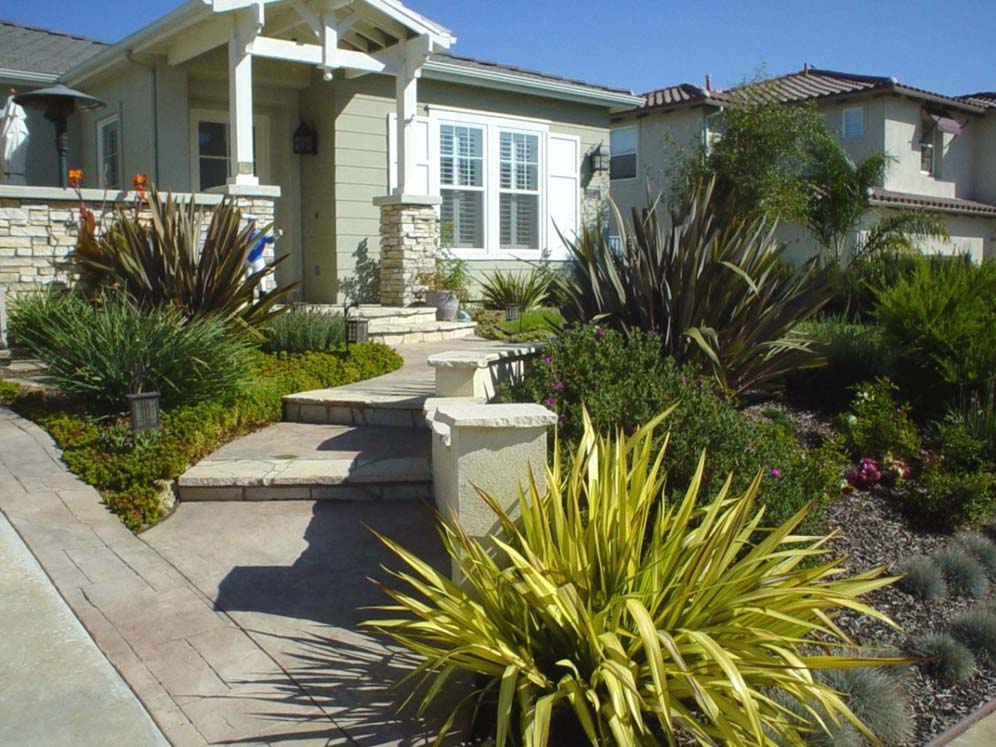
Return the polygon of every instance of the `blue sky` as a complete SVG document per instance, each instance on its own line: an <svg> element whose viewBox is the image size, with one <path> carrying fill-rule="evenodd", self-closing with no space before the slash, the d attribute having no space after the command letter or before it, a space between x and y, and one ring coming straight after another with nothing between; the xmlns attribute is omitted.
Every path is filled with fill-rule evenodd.
<svg viewBox="0 0 996 747"><path fill-rule="evenodd" d="M708 72L716 86L732 85L761 71L773 75L801 68L805 61L814 66L859 73L894 76L904 83L952 95L996 88L996 49L992 37L996 24L996 0L850 0L794 2L769 0L713 0L709 2L652 0L409 0L409 6L454 30L459 39L455 52L640 91L680 82L701 83ZM179 0L0 0L0 18L115 41L180 4Z"/></svg>

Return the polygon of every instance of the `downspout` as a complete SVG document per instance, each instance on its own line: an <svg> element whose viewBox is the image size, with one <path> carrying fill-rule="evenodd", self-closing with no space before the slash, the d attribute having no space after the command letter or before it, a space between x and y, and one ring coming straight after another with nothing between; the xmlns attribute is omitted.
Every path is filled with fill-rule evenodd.
<svg viewBox="0 0 996 747"><path fill-rule="evenodd" d="M158 104L158 73L155 65L149 65L138 61L132 50L128 49L125 53L126 59L133 64L149 71L151 83L151 104L153 120L153 168L152 183L158 185L159 179L159 127ZM125 132L122 127L121 133Z"/></svg>

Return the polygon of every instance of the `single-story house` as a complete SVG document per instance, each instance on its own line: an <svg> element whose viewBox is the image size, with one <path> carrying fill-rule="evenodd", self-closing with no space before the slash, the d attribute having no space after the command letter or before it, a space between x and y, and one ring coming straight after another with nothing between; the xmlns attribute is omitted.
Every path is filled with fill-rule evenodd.
<svg viewBox="0 0 996 747"><path fill-rule="evenodd" d="M71 116L69 163L83 170L84 195L91 200L129 190L133 174L144 173L162 190L202 195L231 194L253 211L272 218L282 232L276 251L291 257L282 267L282 281L300 281L302 301L340 304L361 260L382 258L382 302L391 305L409 304L438 220L444 245L478 271L565 254L557 229L569 235L601 212L610 189L607 170L592 170L592 153L609 144L610 116L642 101L630 92L452 54L455 34L395 0L191 0L114 45L90 42L56 74L61 83L104 101L105 107ZM29 172L29 185L54 185L50 165ZM51 147L51 125L32 121L31 136ZM10 201L32 187L0 187L0 200ZM50 188L33 198L55 199ZM53 32L32 30L48 39Z"/></svg>
<svg viewBox="0 0 996 747"><path fill-rule="evenodd" d="M952 239L946 242L933 242L924 247L928 251L969 254L977 259L996 257L996 92L951 96L903 84L891 77L863 75L820 69L805 65L801 70L746 86L727 89L713 88L707 75L705 87L684 82L645 93L639 106L613 116L611 195L623 209L644 205L648 182L653 191L670 191L678 157L707 146L721 135L723 110L737 99L754 93L789 106L809 101L823 114L848 155L855 161L883 151L894 159L882 183L874 188L865 228L896 209L917 208L943 216ZM781 238L790 244L790 253L800 259L817 251L813 238L801 227L787 224L779 228Z"/></svg>

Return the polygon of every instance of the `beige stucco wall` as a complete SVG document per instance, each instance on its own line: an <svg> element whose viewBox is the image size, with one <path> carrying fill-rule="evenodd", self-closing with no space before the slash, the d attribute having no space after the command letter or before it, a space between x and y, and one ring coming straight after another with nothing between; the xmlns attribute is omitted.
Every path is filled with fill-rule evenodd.
<svg viewBox="0 0 996 747"><path fill-rule="evenodd" d="M971 126L975 129L974 135L977 147L975 189L976 187L976 199L991 204L996 204L996 109L989 109L984 117L974 120Z"/></svg>

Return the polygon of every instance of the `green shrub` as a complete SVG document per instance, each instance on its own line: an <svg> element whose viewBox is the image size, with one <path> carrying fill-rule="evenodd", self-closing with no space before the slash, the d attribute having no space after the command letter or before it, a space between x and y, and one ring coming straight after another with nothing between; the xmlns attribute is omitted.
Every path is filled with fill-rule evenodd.
<svg viewBox="0 0 996 747"><path fill-rule="evenodd" d="M14 405L21 414L38 422L51 434L70 470L84 481L100 489L106 504L134 531L155 523L162 517L157 482L174 480L190 466L229 440L279 420L282 415L281 397L292 392L341 385L382 374L400 367L402 360L395 351L380 345L351 346L349 353L274 354L253 353L250 380L238 392L221 399L167 409L162 414L159 432L132 435L126 418L96 420L80 413L60 410L60 403L50 403L36 396L20 398Z"/></svg>
<svg viewBox="0 0 996 747"><path fill-rule="evenodd" d="M734 220L727 224L716 218L718 206L713 201L713 183L691 191L667 218L657 203L634 215L628 224L616 209L614 230L620 234L619 245L600 226L586 227L580 236L568 242L573 261L573 275L561 282L564 300L563 313L568 322L597 322L629 334L637 330L659 333L662 351L680 362L694 362L711 371L725 391L736 394L778 386L787 372L822 364L805 337L797 331L798 325L815 316L830 296L828 272L810 263L790 274L782 272L781 260L786 246L774 238L773 227L760 218L750 223Z"/></svg>
<svg viewBox="0 0 996 747"><path fill-rule="evenodd" d="M978 527L990 520L996 511L996 475L987 470L966 471L958 469L951 471L945 468L943 460L934 459L927 462L916 485L907 492L906 497L912 510L923 519L943 528L956 528L962 526Z"/></svg>
<svg viewBox="0 0 996 747"><path fill-rule="evenodd" d="M909 652L912 656L932 660L922 663L924 671L949 686L962 682L975 674L977 666L974 656L964 645L947 633L930 633L913 639L909 646Z"/></svg>
<svg viewBox="0 0 996 747"><path fill-rule="evenodd" d="M996 610L982 606L978 606L953 618L950 627L951 635L966 646L975 656L977 660L991 666L996 664Z"/></svg>
<svg viewBox="0 0 996 747"><path fill-rule="evenodd" d="M334 350L343 345L345 340L345 321L342 315L297 308L292 308L288 312L276 317L268 322L263 329L264 338L260 348L266 352L280 352L303 353L311 351L321 352Z"/></svg>
<svg viewBox="0 0 996 747"><path fill-rule="evenodd" d="M814 341L814 350L826 360L826 366L793 373L789 378L791 387L817 398L822 406L830 410L842 410L849 402L851 389L861 383L892 375L892 356L888 348L883 344L881 329L874 325L850 323L841 318L824 318L801 325L799 329L806 336Z"/></svg>
<svg viewBox="0 0 996 747"><path fill-rule="evenodd" d="M251 342L219 317L187 319L177 310L165 308L140 308L122 296L109 294L91 302L72 292L61 296L37 295L19 299L11 306L11 324L19 341L47 365L45 380L71 398L82 400L108 413L126 410L128 393L159 391L164 407L194 403L231 394L246 377Z"/></svg>
<svg viewBox="0 0 996 747"><path fill-rule="evenodd" d="M901 279L892 286L878 292L876 316L884 331L886 342L895 352L897 381L908 396L915 399L915 404L928 412L942 412L965 392L984 392L992 380L996 369L996 337L991 333L996 326L996 262L972 263L967 257L957 258L935 257L921 260L910 277Z"/></svg>
<svg viewBox="0 0 996 747"><path fill-rule="evenodd" d="M917 556L901 560L895 567L895 572L903 575L897 584L901 589L914 596L927 601L936 601L944 598L948 592L944 574L929 557Z"/></svg>
<svg viewBox="0 0 996 747"><path fill-rule="evenodd" d="M937 447L943 454L947 463L961 468L976 469L996 465L996 393L991 386L983 395L973 395L962 401L959 406L951 408L943 420L935 424Z"/></svg>
<svg viewBox="0 0 996 747"><path fill-rule="evenodd" d="M9 402L15 400L20 394L20 386L13 382L2 380L0 380L0 402Z"/></svg>
<svg viewBox="0 0 996 747"><path fill-rule="evenodd" d="M734 474L734 490L744 490L757 472L763 471L761 496L773 522L788 518L809 500L822 500L839 492L844 454L832 440L815 450L802 449L792 434L776 424L753 422L736 409L735 402L717 395L708 379L691 365L679 366L671 359L660 355L660 338L650 333L633 332L628 338L617 332L589 326L575 326L565 330L547 346L544 357L530 366L521 382L500 393L499 400L543 403L559 414L561 444L571 450L584 433L584 407L599 432L610 432L618 427L630 432L670 406L678 404L667 423L670 431L668 489L679 494L690 484L697 455L706 450L711 457L703 491L713 492L730 473Z"/></svg>
<svg viewBox="0 0 996 747"><path fill-rule="evenodd" d="M485 275L481 283L481 293L485 308L504 310L507 305L518 304L524 312L540 305L547 297L553 277L550 273L537 268L531 268L526 271L505 271L497 270Z"/></svg>
<svg viewBox="0 0 996 747"><path fill-rule="evenodd" d="M985 570L990 581L996 582L996 544L987 537L976 532L960 532L955 537L955 541L963 548L978 560Z"/></svg>
<svg viewBox="0 0 996 747"><path fill-rule="evenodd" d="M988 590L988 582L985 570L974 557L958 546L952 546L935 552L932 556L932 560L944 575L949 591L954 594L978 599L984 596Z"/></svg>
<svg viewBox="0 0 996 747"><path fill-rule="evenodd" d="M579 743L628 745L672 743L680 731L689 742L745 747L780 738L798 744L804 725L789 722L767 694L778 690L866 729L824 682L806 677L806 670L835 669L869 662L829 648L843 643L825 623L842 605L883 621L884 617L857 598L891 582L874 571L841 578L838 560L814 566L803 561L824 552L824 538L795 536L804 511L755 542L763 517L755 511L757 482L739 497L724 488L707 507L699 509L698 478L682 499L665 501L663 468L672 458L654 448L659 417L633 435L598 436L589 425L567 465L556 454L542 494L534 484L520 492L514 520L506 509L512 496L481 496L498 517L500 531L486 540L475 539L459 526L443 518L439 534L463 582L458 584L391 540L383 539L407 568L391 575L405 590L385 589L395 604L366 624L423 658L412 677L431 685L422 702L426 708L458 669L477 676L481 685L463 701L470 707L497 693L495 742L504 746L509 735L535 747ZM550 728L562 712L573 716L584 736L571 742ZM826 634L819 644L811 647L814 625Z"/></svg>
<svg viewBox="0 0 996 747"><path fill-rule="evenodd" d="M518 321L506 321L504 312L496 311L482 308L476 311L472 318L479 323L476 333L480 337L512 343L537 342L547 340L559 331L563 324L563 318L557 309L543 308L534 309L523 313Z"/></svg>
<svg viewBox="0 0 996 747"><path fill-rule="evenodd" d="M169 195L163 198L154 188L145 200L151 219L141 218L138 212L119 207L110 228L98 233L92 212L84 210L75 251L70 256L70 262L80 281L80 287L92 295L108 290L123 291L142 307L179 309L185 317L218 316L225 320L237 319L250 326L259 326L280 312L280 307L297 287L294 283L264 294L260 292L263 283L274 274L275 267L289 255L285 255L262 270L246 276L247 258L257 242L251 223L243 223L241 212L228 197L211 208L198 207L193 200L182 201ZM206 232L202 227L206 214L210 215ZM260 226L261 230L268 231L271 226Z"/></svg>
<svg viewBox="0 0 996 747"><path fill-rule="evenodd" d="M835 266L833 276L833 298L826 308L828 313L854 320L859 323L868 323L873 321L877 302L876 293L894 287L900 280L910 278L923 258L917 254L886 252L860 255L845 266Z"/></svg>
<svg viewBox="0 0 996 747"><path fill-rule="evenodd" d="M869 457L878 461L885 461L887 457L908 460L919 456L921 443L918 429L908 415L908 408L904 405L897 405L894 399L895 386L886 379L880 379L872 383L864 383L855 388L855 395L848 413L840 418L841 431L848 449L854 457Z"/></svg>

